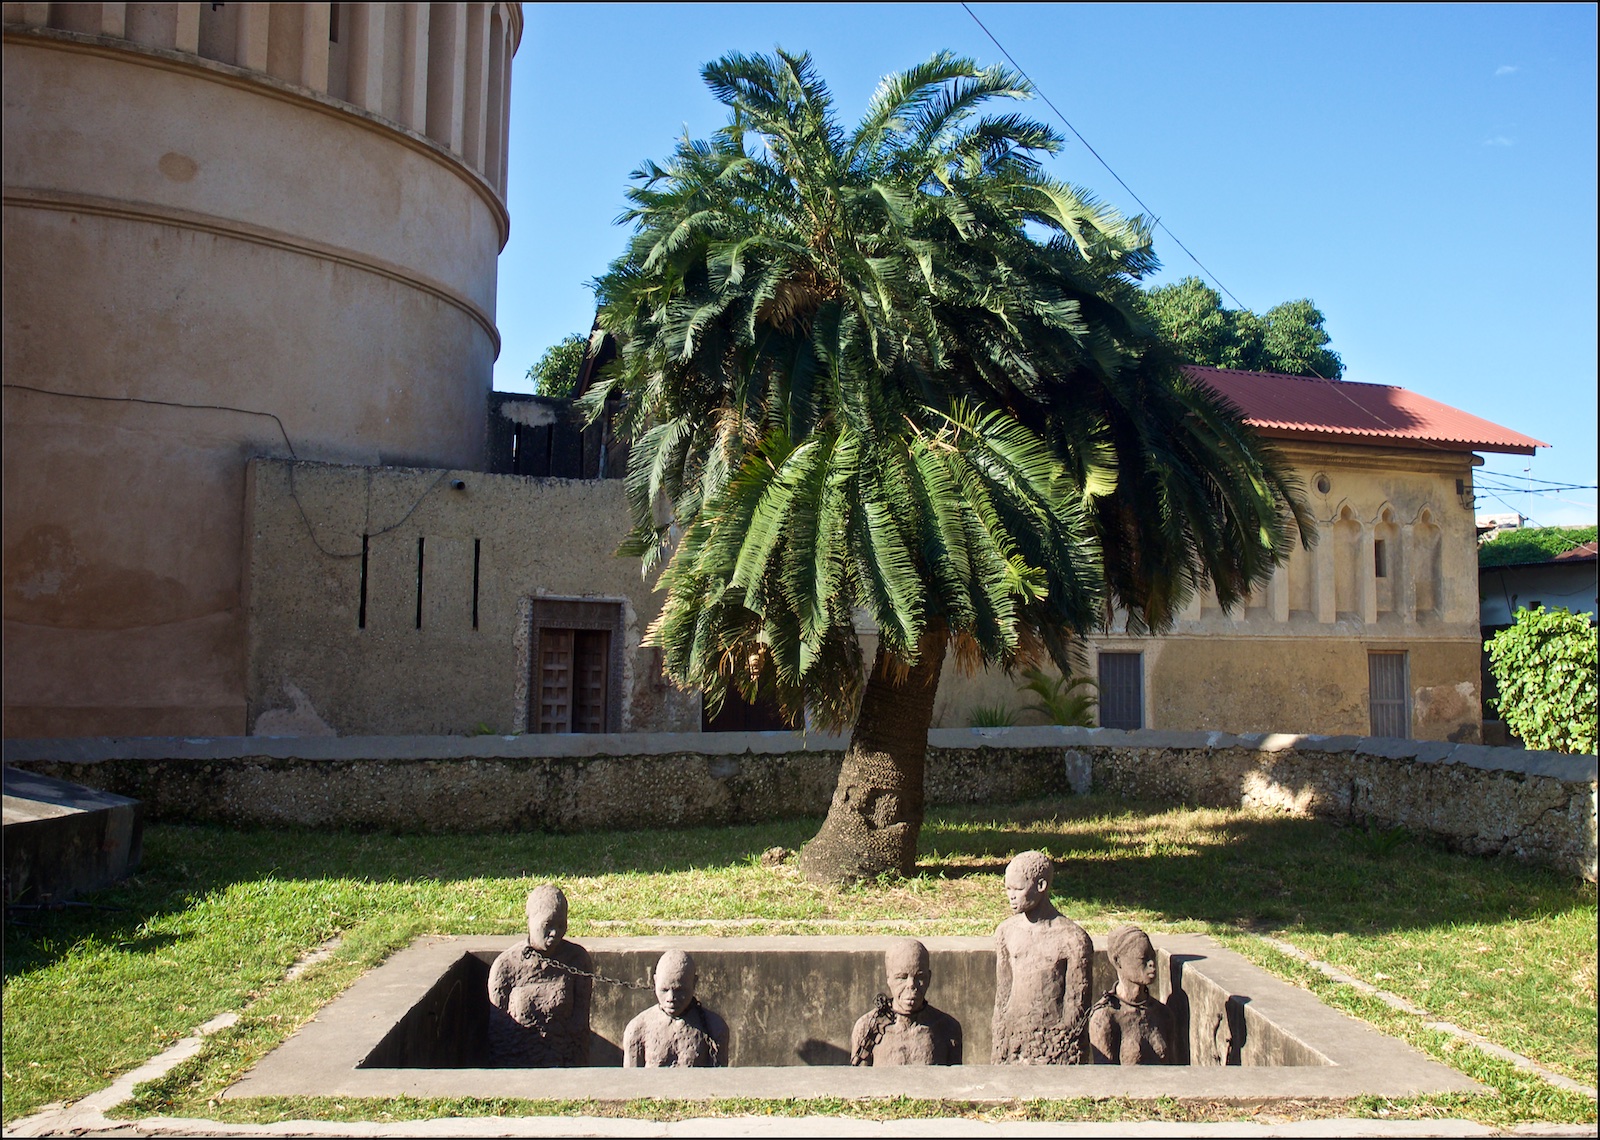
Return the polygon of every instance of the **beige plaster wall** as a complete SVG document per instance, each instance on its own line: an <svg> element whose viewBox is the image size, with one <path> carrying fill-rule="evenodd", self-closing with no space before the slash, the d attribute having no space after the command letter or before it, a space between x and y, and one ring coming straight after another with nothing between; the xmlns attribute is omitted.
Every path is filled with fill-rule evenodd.
<svg viewBox="0 0 1600 1140"><path fill-rule="evenodd" d="M240 732L247 730L243 564L246 462L256 454L357 462L481 466L493 359L496 259L508 227L495 187L449 148L326 94L328 88L207 59L181 49L183 22L73 31L57 5L8 5L4 49L4 732L7 737ZM13 25L21 10L48 9L59 31Z"/></svg>
<svg viewBox="0 0 1600 1140"><path fill-rule="evenodd" d="M1278 445L1304 485L1306 503L1319 528L1319 540L1310 551L1297 546L1288 564L1240 610L1224 614L1212 594L1194 599L1170 633L1159 638L1128 635L1125 614L1114 614L1108 631L1084 639L1083 672L1095 677L1099 652L1142 652L1146 729L1362 734L1369 732L1368 651L1407 651L1413 738L1476 742L1481 733L1476 537L1471 505L1471 453L1285 441ZM978 705L1026 704L1017 680L992 671L964 677L951 661L942 679L934 723L944 727L964 727ZM1377 577L1374 542L1385 539L1386 577ZM1017 724L1039 723L1036 714L1021 714Z"/></svg>
<svg viewBox="0 0 1600 1140"><path fill-rule="evenodd" d="M625 643L621 731L699 729L700 697L675 690L662 677L654 651L639 649L640 638L659 610L659 599L641 577L637 560L611 557L629 523L621 480L577 481L453 471L262 462L251 463L249 579L249 724L260 735L469 733L484 727L501 734L521 730L529 666L523 628L525 599L540 597L615 601L623 606ZM366 626L360 628L362 535L367 535ZM418 538L424 539L421 628L417 624ZM477 629L472 624L474 542L477 559Z"/></svg>

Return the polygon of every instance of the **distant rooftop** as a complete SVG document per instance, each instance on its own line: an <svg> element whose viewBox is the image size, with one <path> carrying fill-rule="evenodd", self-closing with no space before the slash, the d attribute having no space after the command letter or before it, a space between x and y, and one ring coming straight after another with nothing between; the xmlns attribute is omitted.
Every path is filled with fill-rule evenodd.
<svg viewBox="0 0 1600 1140"><path fill-rule="evenodd" d="M1394 386L1325 380L1284 374L1187 366L1184 373L1235 403L1262 434L1273 437L1403 447L1431 447L1454 451L1481 451L1532 455L1535 448L1550 445L1408 390Z"/></svg>

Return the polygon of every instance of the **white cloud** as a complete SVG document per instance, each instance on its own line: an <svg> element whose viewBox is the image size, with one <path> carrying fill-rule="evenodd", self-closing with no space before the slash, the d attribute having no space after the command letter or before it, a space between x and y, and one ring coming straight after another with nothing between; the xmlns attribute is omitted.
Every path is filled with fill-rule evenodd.
<svg viewBox="0 0 1600 1140"><path fill-rule="evenodd" d="M1502 135L1497 135L1492 137L1484 139L1482 145L1486 146L1505 147L1509 147L1514 145L1514 141Z"/></svg>
<svg viewBox="0 0 1600 1140"><path fill-rule="evenodd" d="M1514 65L1499 65L1494 72L1494 77L1499 77L1516 73L1520 68Z"/></svg>

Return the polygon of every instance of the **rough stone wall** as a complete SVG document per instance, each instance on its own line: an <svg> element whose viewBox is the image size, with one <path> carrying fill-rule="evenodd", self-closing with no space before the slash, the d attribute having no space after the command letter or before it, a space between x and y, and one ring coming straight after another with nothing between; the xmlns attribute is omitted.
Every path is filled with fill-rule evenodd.
<svg viewBox="0 0 1600 1140"><path fill-rule="evenodd" d="M615 827L718 825L824 813L830 800L846 743L842 738L764 731L753 733L452 737L9 740L6 764L140 799L154 819L450 832L536 829L566 832ZM1471 853L1508 855L1596 878L1596 758L1438 742L1285 735L1263 736L1049 727L932 731L926 785L930 804L1005 803L1046 795L1098 791L1133 798L1224 807L1241 806L1300 815L1405 827Z"/></svg>

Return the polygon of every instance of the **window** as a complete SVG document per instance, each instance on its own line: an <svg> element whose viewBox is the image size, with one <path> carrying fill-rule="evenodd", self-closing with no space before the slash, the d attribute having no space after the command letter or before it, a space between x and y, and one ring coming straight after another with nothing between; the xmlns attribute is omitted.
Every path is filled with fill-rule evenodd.
<svg viewBox="0 0 1600 1140"><path fill-rule="evenodd" d="M1387 543L1385 539L1377 539L1374 543L1374 562L1375 578L1386 578L1388 574Z"/></svg>
<svg viewBox="0 0 1600 1140"><path fill-rule="evenodd" d="M1103 652L1098 655L1099 704L1100 727L1123 729L1139 729L1143 727L1142 704L1142 653Z"/></svg>
<svg viewBox="0 0 1600 1140"><path fill-rule="evenodd" d="M1409 738L1408 677L1408 654L1404 651L1369 652L1369 703L1371 734L1376 737Z"/></svg>
<svg viewBox="0 0 1600 1140"><path fill-rule="evenodd" d="M533 598L530 621L527 731L543 733L620 732L622 675L623 619L621 603Z"/></svg>

